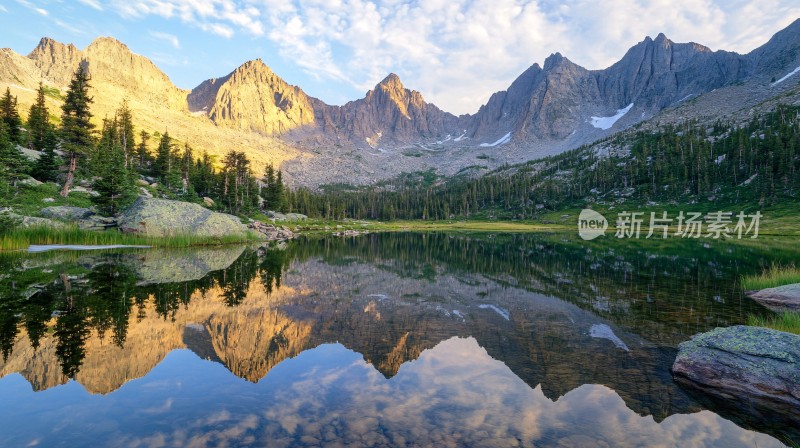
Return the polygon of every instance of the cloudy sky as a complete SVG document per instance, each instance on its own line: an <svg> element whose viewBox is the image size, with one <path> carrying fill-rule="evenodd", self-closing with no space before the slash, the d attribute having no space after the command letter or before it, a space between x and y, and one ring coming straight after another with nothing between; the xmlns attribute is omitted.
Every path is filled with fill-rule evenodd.
<svg viewBox="0 0 800 448"><path fill-rule="evenodd" d="M43 35L83 48L99 35L113 36L127 44L135 52L151 58L179 87L192 88L207 78L223 76L248 59L262 58L279 76L333 105L360 97L390 72L397 73L407 87L421 91L426 99L453 113L473 113L495 91L505 89L525 68L557 51L589 69L605 68L623 56L627 49L647 36L656 36L660 31L677 42L695 41L716 49L747 52L767 41L771 35L800 17L800 3L795 0L616 0L609 1L499 0L129 0L0 0L0 47L10 47L23 55L31 51Z"/></svg>

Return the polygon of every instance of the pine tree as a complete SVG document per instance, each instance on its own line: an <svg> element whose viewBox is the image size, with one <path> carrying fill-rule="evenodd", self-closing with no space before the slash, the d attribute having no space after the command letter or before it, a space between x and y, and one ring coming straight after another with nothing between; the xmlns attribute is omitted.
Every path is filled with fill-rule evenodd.
<svg viewBox="0 0 800 448"><path fill-rule="evenodd" d="M155 160L153 164L153 174L160 179L162 183L166 184L171 169L172 141L167 131L160 138L158 149L157 148Z"/></svg>
<svg viewBox="0 0 800 448"><path fill-rule="evenodd" d="M37 151L44 151L48 137L51 132L53 127L49 120L49 111L46 105L45 98L45 91L43 83L40 82L37 92L37 97L36 101L30 108L27 125L28 135L28 145L30 149Z"/></svg>
<svg viewBox="0 0 800 448"><path fill-rule="evenodd" d="M2 188L0 195L8 196L11 191L11 187L14 187L27 167L26 161L16 145L11 140L6 123L0 120L0 188Z"/></svg>
<svg viewBox="0 0 800 448"><path fill-rule="evenodd" d="M135 146L135 138L132 114L126 98L116 113L116 118L118 125L118 130L120 145L124 155L124 164L127 169L130 165L130 164Z"/></svg>
<svg viewBox="0 0 800 448"><path fill-rule="evenodd" d="M92 134L94 126L90 121L92 115L88 107L94 100L88 95L89 85L89 77L82 63L78 68L70 83L62 109L62 120L61 131L62 147L68 158L67 176L61 194L66 198L73 183L79 160L89 152L93 146L93 139Z"/></svg>
<svg viewBox="0 0 800 448"><path fill-rule="evenodd" d="M96 153L103 160L95 165L97 170L93 188L100 195L92 197L92 202L103 212L113 216L135 199L134 186L131 174L125 165L125 154L122 148L120 128L118 121L104 120L102 135Z"/></svg>
<svg viewBox="0 0 800 448"><path fill-rule="evenodd" d="M17 98L12 96L8 86L2 98L0 98L0 116L6 127L7 137L12 144L22 144L22 132L21 134L22 121L19 114L17 104Z"/></svg>
<svg viewBox="0 0 800 448"><path fill-rule="evenodd" d="M31 174L34 178L43 182L52 181L57 180L59 168L61 160L55 152L57 144L57 135L52 125L45 135L41 154L34 164Z"/></svg>
<svg viewBox="0 0 800 448"><path fill-rule="evenodd" d="M264 208L267 210L276 210L274 207L274 185L276 180L275 177L274 167L271 163L266 166L263 181L264 185L260 193L264 201Z"/></svg>
<svg viewBox="0 0 800 448"><path fill-rule="evenodd" d="M282 179L282 174L281 170L278 170L274 187L273 197L274 197L275 210L280 211L285 211L286 204L284 190L284 185Z"/></svg>
<svg viewBox="0 0 800 448"><path fill-rule="evenodd" d="M153 161L152 155L150 153L147 146L150 138L150 134L143 130L140 133L140 140L139 144L136 149L136 161L135 165L140 169L138 170L146 171L149 167Z"/></svg>

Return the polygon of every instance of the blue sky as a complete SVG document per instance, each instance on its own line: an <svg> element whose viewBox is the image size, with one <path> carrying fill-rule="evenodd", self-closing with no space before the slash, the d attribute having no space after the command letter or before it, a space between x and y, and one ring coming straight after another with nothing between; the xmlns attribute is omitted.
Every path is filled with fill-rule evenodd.
<svg viewBox="0 0 800 448"><path fill-rule="evenodd" d="M800 17L800 3L795 0L615 0L611 1L491 0L109 0L0 0L0 45L27 55L44 35L83 48L98 36L112 36L127 44L134 52L150 58L181 88L192 88L207 78L224 76L248 59L262 58L278 75L328 103L340 104L360 97L390 72L396 72L408 88L419 90L427 100L452 113L473 113L496 91L505 89L524 69L557 51L588 69L603 68L618 60L631 45L662 32L676 42L695 41L716 49L746 52L766 42L770 36Z"/></svg>

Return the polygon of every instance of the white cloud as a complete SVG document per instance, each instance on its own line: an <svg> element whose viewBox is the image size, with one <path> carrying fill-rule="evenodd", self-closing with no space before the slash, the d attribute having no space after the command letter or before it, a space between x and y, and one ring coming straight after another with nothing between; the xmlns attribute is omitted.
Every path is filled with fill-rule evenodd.
<svg viewBox="0 0 800 448"><path fill-rule="evenodd" d="M8 11L4 6L0 5L0 12L8 12Z"/></svg>
<svg viewBox="0 0 800 448"><path fill-rule="evenodd" d="M79 0L79 2L92 8L98 10L103 10L103 8L101 4L96 0Z"/></svg>
<svg viewBox="0 0 800 448"><path fill-rule="evenodd" d="M408 86L421 91L429 101L455 113L475 112L494 91L505 89L524 69L557 51L579 64L591 69L604 68L621 58L627 49L649 35L654 37L661 31L676 42L694 41L718 49L746 52L765 42L774 33L800 16L800 5L794 0L621 0L612 2L544 0L383 0L113 0L111 4L124 17L141 17L152 15L175 19L226 38L232 38L238 31L247 36L264 36L274 44L283 58L317 79L345 82L360 90L369 89L390 72L397 72Z"/></svg>
<svg viewBox="0 0 800 448"><path fill-rule="evenodd" d="M172 45L176 49L180 49L180 42L177 36L167 33L155 31L149 31L149 35L154 38L165 41Z"/></svg>

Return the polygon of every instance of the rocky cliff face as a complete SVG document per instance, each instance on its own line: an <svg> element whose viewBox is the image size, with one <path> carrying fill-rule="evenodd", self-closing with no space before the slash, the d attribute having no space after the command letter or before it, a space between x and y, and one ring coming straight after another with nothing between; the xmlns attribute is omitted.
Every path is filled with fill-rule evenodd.
<svg viewBox="0 0 800 448"><path fill-rule="evenodd" d="M193 112L205 111L215 124L271 135L282 135L293 129L313 124L315 119L311 100L299 87L291 86L269 69L259 58L244 64L224 78L205 81L188 95L188 103Z"/></svg>
<svg viewBox="0 0 800 448"><path fill-rule="evenodd" d="M420 92L406 89L397 75L392 73L370 90L363 99L350 102L342 106L321 106L319 111L323 133L335 135L338 139L346 138L358 143L365 142L372 147L378 147L382 144L395 144L412 143L431 138L442 137L447 133L455 133L458 129L458 118L451 114L442 111L433 104L426 103Z"/></svg>
<svg viewBox="0 0 800 448"><path fill-rule="evenodd" d="M66 45L45 37L28 56L22 56L9 49L0 49L0 88L9 87L18 98L23 116L35 99L35 90L41 80L46 86L60 90L63 95L77 67L82 64L87 68L91 77L92 112L98 125L102 118L112 116L125 99L133 112L135 128L151 133L168 131L172 137L220 157L232 149L246 151L254 162L255 168L259 172L266 163L280 163L297 155L295 150L281 141L250 132L248 128L217 126L207 118L190 112L190 106L196 111L212 101L228 77L206 82L193 92L177 88L165 74L148 59L131 51L127 46L112 38L100 37L82 51L71 44ZM46 98L51 114L59 115L61 102L56 94ZM244 90L239 96L244 98L248 95ZM247 109L238 105L240 111Z"/></svg>
<svg viewBox="0 0 800 448"><path fill-rule="evenodd" d="M391 74L366 94L365 98L350 102L342 106L332 106L307 95L298 87L290 85L274 73L260 59L246 63L224 78L208 80L202 83L187 96L191 112L205 112L213 122L219 125L270 135L287 136L305 138L311 137L318 143L350 141L357 145L377 147L383 142L391 144L405 144L439 136L446 132L457 128L458 118L426 102L419 92L406 89L397 75Z"/></svg>

